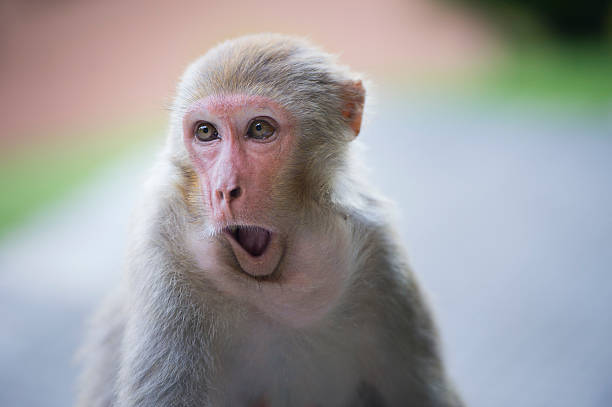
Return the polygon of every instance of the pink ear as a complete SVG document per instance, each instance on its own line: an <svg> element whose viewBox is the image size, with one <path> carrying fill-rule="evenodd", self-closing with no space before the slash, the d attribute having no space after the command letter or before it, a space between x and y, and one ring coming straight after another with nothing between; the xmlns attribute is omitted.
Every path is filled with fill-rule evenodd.
<svg viewBox="0 0 612 407"><path fill-rule="evenodd" d="M345 84L344 95L344 103L342 111L342 115L347 119L349 125L353 130L355 134L355 138L359 134L361 126L364 102L365 100L365 90L360 79L356 81L352 81Z"/></svg>

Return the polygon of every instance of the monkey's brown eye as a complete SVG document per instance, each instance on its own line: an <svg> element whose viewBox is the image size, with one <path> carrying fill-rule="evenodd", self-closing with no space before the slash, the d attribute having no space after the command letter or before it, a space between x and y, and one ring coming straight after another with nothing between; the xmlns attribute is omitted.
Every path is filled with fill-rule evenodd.
<svg viewBox="0 0 612 407"><path fill-rule="evenodd" d="M195 136L199 141L206 142L212 141L219 138L217 129L211 124L207 122L200 122L196 127L195 132Z"/></svg>
<svg viewBox="0 0 612 407"><path fill-rule="evenodd" d="M260 119L256 119L256 120L252 122L248 129L247 133L248 137L258 140L265 140L269 138L273 135L275 131L275 127L268 122L264 120Z"/></svg>

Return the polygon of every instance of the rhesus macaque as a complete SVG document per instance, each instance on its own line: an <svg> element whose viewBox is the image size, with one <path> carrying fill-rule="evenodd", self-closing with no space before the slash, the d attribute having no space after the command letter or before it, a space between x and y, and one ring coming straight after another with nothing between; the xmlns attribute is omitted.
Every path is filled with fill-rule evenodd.
<svg viewBox="0 0 612 407"><path fill-rule="evenodd" d="M85 367L80 388L79 406L262 406L319 407L332 406L462 406L444 372L435 327L378 197L367 188L351 165L351 142L360 131L365 94L361 79L303 40L277 35L253 35L222 43L194 62L182 76L173 107L166 147L153 172L134 226L123 283L99 311L82 354Z"/></svg>

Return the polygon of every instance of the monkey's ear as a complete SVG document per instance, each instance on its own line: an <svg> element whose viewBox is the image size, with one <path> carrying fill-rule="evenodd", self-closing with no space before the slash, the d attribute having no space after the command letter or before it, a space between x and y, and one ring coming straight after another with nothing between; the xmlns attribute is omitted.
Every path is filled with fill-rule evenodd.
<svg viewBox="0 0 612 407"><path fill-rule="evenodd" d="M361 126L364 102L365 102L365 90L361 80L347 82L344 86L344 101L342 110L342 114L355 134L355 138L359 134Z"/></svg>

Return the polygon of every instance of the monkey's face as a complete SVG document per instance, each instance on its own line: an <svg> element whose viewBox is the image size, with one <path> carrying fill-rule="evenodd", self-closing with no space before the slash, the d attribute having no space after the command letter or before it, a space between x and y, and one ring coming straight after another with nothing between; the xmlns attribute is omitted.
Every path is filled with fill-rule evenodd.
<svg viewBox="0 0 612 407"><path fill-rule="evenodd" d="M295 121L291 114L273 101L265 97L245 95L216 95L201 99L192 104L183 118L183 138L193 167L198 177L201 194L202 204L206 211L211 235L226 240L242 270L252 277L264 277L272 275L277 269L284 251L286 235L285 227L278 221L279 217L269 215L277 212L274 190L295 146Z"/></svg>

